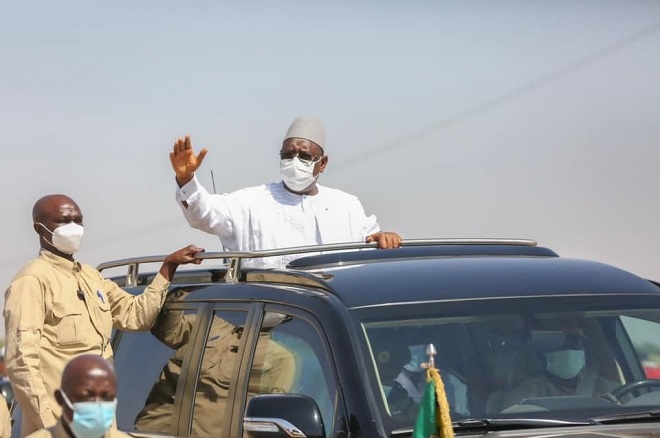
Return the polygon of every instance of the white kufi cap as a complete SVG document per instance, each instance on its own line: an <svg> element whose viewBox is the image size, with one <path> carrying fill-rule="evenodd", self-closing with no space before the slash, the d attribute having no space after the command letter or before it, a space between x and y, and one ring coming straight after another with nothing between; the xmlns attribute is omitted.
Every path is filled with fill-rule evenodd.
<svg viewBox="0 0 660 438"><path fill-rule="evenodd" d="M302 138L313 142L320 146L325 152L325 131L323 125L320 120L312 118L297 117L292 123L288 129L284 138L284 140L291 138Z"/></svg>

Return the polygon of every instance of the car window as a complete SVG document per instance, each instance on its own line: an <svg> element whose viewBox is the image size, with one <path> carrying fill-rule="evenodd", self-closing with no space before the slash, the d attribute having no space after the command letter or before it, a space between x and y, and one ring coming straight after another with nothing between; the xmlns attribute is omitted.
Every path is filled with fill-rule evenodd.
<svg viewBox="0 0 660 438"><path fill-rule="evenodd" d="M414 423L426 382L423 364L430 362L425 348L432 343L437 351L434 360L443 380L453 420L470 417L508 418L519 416L584 419L593 416L631 411L642 406L651 409L660 408L660 385L646 384L640 389L621 390L628 385L653 377L654 366L660 358L660 310L622 310L479 315L456 317L402 318L402 310L392 311L391 318L363 323L378 390L381 396L386 423L392 428L409 427Z"/></svg>
<svg viewBox="0 0 660 438"><path fill-rule="evenodd" d="M149 432L169 433L173 417L173 404L181 368L186 358L185 348L179 348L189 338L191 326L187 325L169 333L181 337L183 341L177 342L172 338L162 337L161 339L150 332L123 332L115 352L114 364L118 377L118 390L117 422L119 430L130 431L137 430ZM190 324L195 318L196 311L192 310L172 312L167 316L177 316L177 321L185 321ZM166 322L159 317L160 325L154 325L155 331Z"/></svg>
<svg viewBox="0 0 660 438"><path fill-rule="evenodd" d="M379 390L384 401L387 414L398 419L407 418L410 422L416 417L426 386L426 376L424 365L429 361L425 351L430 342L439 350L435 360L444 382L452 412L460 416L470 416L468 388L466 381L467 365L470 356L467 351L469 344L460 341L470 335L463 324L447 321L434 327L428 327L428 332L402 327L398 325L373 325L367 331L372 360L378 375Z"/></svg>
<svg viewBox="0 0 660 438"><path fill-rule="evenodd" d="M327 437L332 435L336 388L331 358L327 354L326 341L314 324L299 317L276 312L266 312L259 335L253 361L250 367L248 398L258 394L279 393L302 394L313 398L319 407L324 423Z"/></svg>
<svg viewBox="0 0 660 438"><path fill-rule="evenodd" d="M640 363L643 365L644 377L648 379L660 379L660 337L657 336L660 331L660 322L648 320L637 317L623 315L621 319L623 325L634 346L634 350Z"/></svg>
<svg viewBox="0 0 660 438"><path fill-rule="evenodd" d="M244 326L247 316L247 312L230 310L215 310L203 351L194 394L192 418L190 436L195 437L215 437L221 435L225 427L228 397L230 385L241 354L240 344Z"/></svg>

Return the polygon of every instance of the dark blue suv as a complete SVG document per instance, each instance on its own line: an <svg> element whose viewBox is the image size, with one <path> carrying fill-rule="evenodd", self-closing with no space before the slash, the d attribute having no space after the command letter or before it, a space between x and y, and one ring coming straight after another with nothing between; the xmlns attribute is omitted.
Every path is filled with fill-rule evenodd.
<svg viewBox="0 0 660 438"><path fill-rule="evenodd" d="M475 436L598 436L644 436L660 429L660 381L648 377L646 371L660 363L660 286L617 268L597 262L564 258L530 240L407 240L399 250L378 250L367 244L330 245L250 253L207 253L204 269L179 271L163 309L150 333L115 332L113 342L119 385L118 428L141 437L410 437L425 383L423 368L429 343L438 351L434 359L445 386L456 435ZM128 275L112 277L128 290L139 292L154 275L139 272L139 265L162 258L146 257L103 264L102 269L128 265ZM251 258L286 254L300 254L286 269L251 269L245 262Z"/></svg>

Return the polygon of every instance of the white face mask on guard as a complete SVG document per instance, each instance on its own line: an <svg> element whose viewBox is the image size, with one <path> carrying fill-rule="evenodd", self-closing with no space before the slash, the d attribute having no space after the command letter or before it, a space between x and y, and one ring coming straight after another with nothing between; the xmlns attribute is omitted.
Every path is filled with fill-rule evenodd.
<svg viewBox="0 0 660 438"><path fill-rule="evenodd" d="M307 164L301 160L297 155L293 158L280 160L280 168L282 180L287 187L295 192L301 192L309 187L318 179L318 175L316 176L313 175L314 167L316 163L314 162Z"/></svg>
<svg viewBox="0 0 660 438"><path fill-rule="evenodd" d="M54 231L49 230L44 224L38 222L38 224L48 231L51 235L52 242L49 242L58 250L64 254L73 255L80 247L84 231L84 227L73 222L55 228Z"/></svg>

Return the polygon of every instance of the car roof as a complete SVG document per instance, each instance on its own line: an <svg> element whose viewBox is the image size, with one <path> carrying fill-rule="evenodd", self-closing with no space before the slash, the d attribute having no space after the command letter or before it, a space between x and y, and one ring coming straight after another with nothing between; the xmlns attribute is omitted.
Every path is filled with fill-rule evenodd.
<svg viewBox="0 0 660 438"><path fill-rule="evenodd" d="M312 288L316 291L335 295L349 308L375 306L387 303L410 303L448 300L557 295L650 294L660 295L660 286L621 269L594 261L564 258L547 248L537 246L535 241L523 239L422 239L404 241L402 248L391 250L375 250L375 245L362 243L325 245L252 252L225 252L204 254L202 258L222 258L228 261L226 266L216 269L206 269L178 272L173 282L198 285L219 283L268 283ZM106 268L128 265L127 278L112 278L123 286L145 286L155 273L138 274L139 263L161 261L165 256L149 256L108 262L99 266L99 271ZM242 268L241 261L247 258L262 257L285 254L318 254L320 250L324 253L295 259L286 269L258 269Z"/></svg>
<svg viewBox="0 0 660 438"><path fill-rule="evenodd" d="M470 257L448 257L390 261L384 260L374 263L325 268L322 273L333 276L328 281L338 297L350 308L376 305L384 303L405 303L446 300L558 295L647 294L660 294L658 286L629 272L601 263L593 261L553 257L468 256Z"/></svg>
<svg viewBox="0 0 660 438"><path fill-rule="evenodd" d="M306 256L292 260L287 267L294 268L304 268L382 260L397 260L414 259L428 257L453 257L476 256L558 256L555 252L547 248L536 246L533 241L523 241L512 243L499 243L495 241L487 243L478 241L471 243L450 243L404 246L395 250L380 250L373 248L366 250L361 250L324 253L319 255Z"/></svg>

